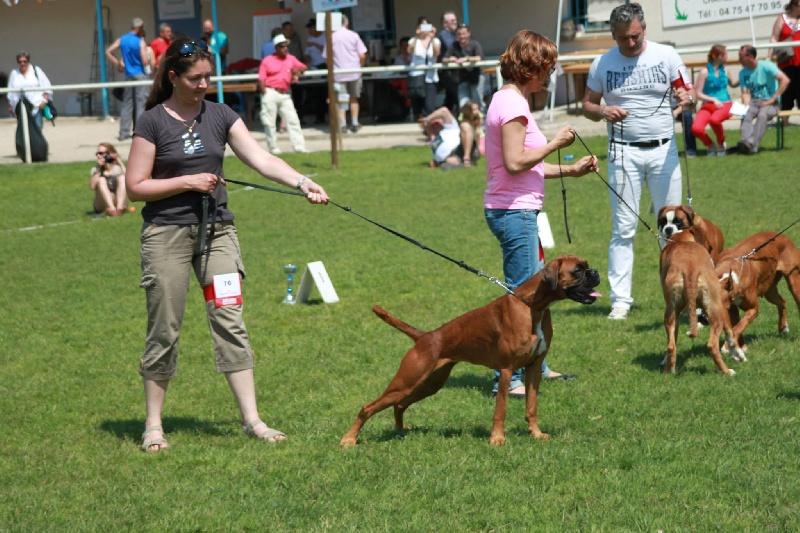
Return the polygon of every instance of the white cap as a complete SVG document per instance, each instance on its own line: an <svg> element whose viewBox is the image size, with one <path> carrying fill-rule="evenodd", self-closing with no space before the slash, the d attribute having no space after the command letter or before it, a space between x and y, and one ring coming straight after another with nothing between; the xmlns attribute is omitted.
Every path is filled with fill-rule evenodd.
<svg viewBox="0 0 800 533"><path fill-rule="evenodd" d="M288 43L291 41L282 34L279 34L274 37L272 41L274 46L276 46L283 43Z"/></svg>

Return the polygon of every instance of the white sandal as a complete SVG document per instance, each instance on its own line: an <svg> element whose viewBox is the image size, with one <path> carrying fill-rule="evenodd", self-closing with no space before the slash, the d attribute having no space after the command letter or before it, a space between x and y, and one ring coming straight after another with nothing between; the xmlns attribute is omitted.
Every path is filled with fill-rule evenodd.
<svg viewBox="0 0 800 533"><path fill-rule="evenodd" d="M164 433L161 425L146 427L146 429L142 436L142 444L141 449L145 452L157 452L166 449L169 445L163 435ZM148 438L150 434L157 431L162 433L162 437L149 439ZM160 447L153 450L148 449L152 446L158 446Z"/></svg>
<svg viewBox="0 0 800 533"><path fill-rule="evenodd" d="M246 435L268 443L275 443L279 441L286 440L287 436L281 431L268 427L266 423L259 419L257 419L247 424L242 424L242 429ZM264 424L268 429L263 433L258 436L253 429L260 424ZM282 437L284 438L277 438Z"/></svg>

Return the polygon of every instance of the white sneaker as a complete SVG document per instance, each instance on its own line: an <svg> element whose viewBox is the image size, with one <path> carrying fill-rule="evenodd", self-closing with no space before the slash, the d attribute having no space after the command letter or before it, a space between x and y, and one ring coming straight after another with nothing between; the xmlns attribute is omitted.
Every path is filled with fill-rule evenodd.
<svg viewBox="0 0 800 533"><path fill-rule="evenodd" d="M282 150L279 148L277 147L271 150L270 149L270 153L274 155L282 154Z"/></svg>
<svg viewBox="0 0 800 533"><path fill-rule="evenodd" d="M715 154L719 157L727 156L726 155L727 150L727 146L725 142L724 141L721 146L720 148L719 146L717 153Z"/></svg>
<svg viewBox="0 0 800 533"><path fill-rule="evenodd" d="M712 143L710 147L708 147L707 152L707 156L712 157L718 155L718 148L717 144L712 141Z"/></svg>
<svg viewBox="0 0 800 533"><path fill-rule="evenodd" d="M309 150L305 148L300 148L295 150L296 153L310 153L310 150Z"/></svg>
<svg viewBox="0 0 800 533"><path fill-rule="evenodd" d="M611 320L623 320L627 319L628 314L628 310L627 308L616 306L618 307L613 307L610 313L607 318Z"/></svg>

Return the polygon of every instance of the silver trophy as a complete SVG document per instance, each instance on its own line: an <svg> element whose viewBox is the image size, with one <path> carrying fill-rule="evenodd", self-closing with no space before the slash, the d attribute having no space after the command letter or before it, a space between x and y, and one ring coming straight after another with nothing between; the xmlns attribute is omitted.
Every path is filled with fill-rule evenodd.
<svg viewBox="0 0 800 533"><path fill-rule="evenodd" d="M285 264L283 267L284 272L287 274L287 293L285 297L282 301L282 303L287 304L295 304L296 302L295 296L293 292L293 275L297 273L298 269L297 265L291 264Z"/></svg>

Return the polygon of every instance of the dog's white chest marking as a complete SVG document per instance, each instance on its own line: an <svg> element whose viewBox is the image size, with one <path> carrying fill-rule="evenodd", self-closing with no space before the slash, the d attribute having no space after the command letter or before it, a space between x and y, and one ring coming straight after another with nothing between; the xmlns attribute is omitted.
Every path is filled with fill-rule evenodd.
<svg viewBox="0 0 800 533"><path fill-rule="evenodd" d="M535 329L535 333L537 337L537 341L532 345L530 353L531 356L540 355L547 351L547 344L541 325L541 321L536 324Z"/></svg>

